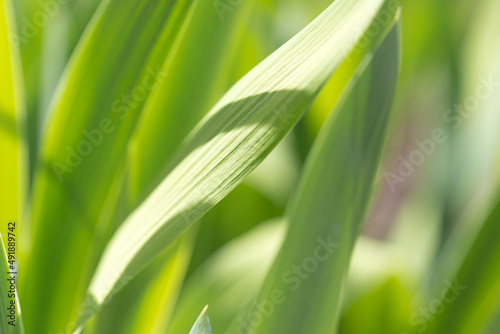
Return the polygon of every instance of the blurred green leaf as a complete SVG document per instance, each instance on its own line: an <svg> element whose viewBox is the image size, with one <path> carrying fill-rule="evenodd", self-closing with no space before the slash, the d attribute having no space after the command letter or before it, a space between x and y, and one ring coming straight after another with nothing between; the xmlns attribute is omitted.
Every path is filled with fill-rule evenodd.
<svg viewBox="0 0 500 334"><path fill-rule="evenodd" d="M24 163L24 146L22 126L24 119L24 107L21 70L16 45L12 44L10 38L16 32L11 0L0 0L0 138L0 183L2 187L0 194L0 321L0 333L13 334L24 333L17 290L17 274L21 253L19 247L19 230L21 213L24 202Z"/></svg>
<svg viewBox="0 0 500 334"><path fill-rule="evenodd" d="M352 333L361 334L384 334L388 333L401 334L401 332L409 327L408 318L409 320L410 299L408 293L396 277L389 279L375 289L364 295L346 308L342 313L339 330L339 334L348 334Z"/></svg>
<svg viewBox="0 0 500 334"><path fill-rule="evenodd" d="M158 87L165 75L161 70L166 56L175 52L189 22L190 14L195 6L192 1L136 1L126 2L111 0L102 3L77 47L61 80L51 107L52 111L43 132L40 156L33 189L33 239L30 259L20 288L26 301L25 313L28 330L33 331L35 326L39 332L57 332L71 330L93 268L110 231L110 220L120 188L127 146L140 112L149 94ZM48 286L59 286L56 290L47 289Z"/></svg>
<svg viewBox="0 0 500 334"><path fill-rule="evenodd" d="M393 25L399 14L386 29L392 28L374 54L373 59L367 57L344 92L344 96L321 130L310 152L297 191L287 207L286 216L289 220L289 229L279 254L267 278L259 298L247 321L247 330L252 333L331 333L337 330L342 290L349 266L352 250L363 225L374 179L384 143L395 96L399 67L399 24Z"/></svg>
<svg viewBox="0 0 500 334"><path fill-rule="evenodd" d="M95 319L84 328L90 333L105 334L112 332L124 334L129 333L133 334L142 332L149 333L165 333L166 328L182 285L192 251L195 234L186 234L177 240L162 254L117 294ZM198 308L195 317L198 313L200 308ZM191 319L190 326L193 324Z"/></svg>
<svg viewBox="0 0 500 334"><path fill-rule="evenodd" d="M25 143L23 138L24 112L24 100L20 64L17 47L10 42L9 36L15 32L15 23L10 0L0 0L0 102L0 183L2 187L0 194L0 234L7 237L7 225L10 220L20 223L20 214L25 200L24 187L24 175L26 171L24 165Z"/></svg>
<svg viewBox="0 0 500 334"><path fill-rule="evenodd" d="M212 331L207 313L208 306L205 307L205 308L197 319L194 325L190 331L189 334L212 334Z"/></svg>
<svg viewBox="0 0 500 334"><path fill-rule="evenodd" d="M345 56L347 51L338 49L339 43L356 41L360 37L353 28L363 31L368 27L382 5L382 1L361 0L357 1L344 0L335 2L312 23L250 72L231 89L216 105L202 122L193 131L171 166L169 174L151 194L127 219L110 241L98 267L89 289L89 294L80 324L89 318L123 285L125 277L133 277L149 263L200 217L224 197L254 169L288 132L314 99L325 83Z"/></svg>
<svg viewBox="0 0 500 334"><path fill-rule="evenodd" d="M266 273L269 268L281 242L285 227L283 222L279 219L265 222L241 236L234 239L225 245L204 262L188 279L183 288L170 323L166 333L173 334L187 332L192 324L192 320L198 313L200 308L209 303L211 310L211 318L215 331L223 333L228 332L233 333L232 327L228 329L233 321L235 326L239 326L239 316L243 315L257 295Z"/></svg>
<svg viewBox="0 0 500 334"><path fill-rule="evenodd" d="M187 135L223 94L228 83L227 64L233 61L232 47L241 38L243 25L246 21L250 7L255 0L241 2L221 17L219 12L215 10L213 1L198 1L190 19L190 22L175 53L171 53L165 62L162 69L167 75L158 89L152 92L142 112L129 152L130 173L128 183L129 200L133 207L146 197L150 192L164 177L171 159ZM158 150L157 142L162 142L162 149Z"/></svg>
<svg viewBox="0 0 500 334"><path fill-rule="evenodd" d="M63 71L70 56L96 8L101 0L72 1L66 0L22 0L14 3L17 15L18 29L17 34L11 34L11 42L19 48L22 59L24 76L26 84L26 133L29 150L29 163L26 167L29 172L34 174L40 141L40 133L46 119L50 102L60 76Z"/></svg>
<svg viewBox="0 0 500 334"><path fill-rule="evenodd" d="M486 330L489 324L494 321L500 306L500 224L500 202L498 202L479 232L458 271L454 278L449 278L445 283L446 289L440 297L440 304L434 307L436 311L431 314L432 317L429 322L429 332L436 333L448 332L457 334L476 333L481 333Z"/></svg>
<svg viewBox="0 0 500 334"><path fill-rule="evenodd" d="M487 328L482 334L497 334L498 328L500 328L500 310L499 308L496 312L496 314L495 319L491 322Z"/></svg>
<svg viewBox="0 0 500 334"><path fill-rule="evenodd" d="M189 274L200 265L218 249L235 238L247 232L262 222L282 215L283 211L282 207L277 207L265 196L250 186L248 182L244 182L237 187L203 217L199 223L200 229L191 261ZM275 153L278 147L272 152ZM260 168L265 162L258 167Z"/></svg>

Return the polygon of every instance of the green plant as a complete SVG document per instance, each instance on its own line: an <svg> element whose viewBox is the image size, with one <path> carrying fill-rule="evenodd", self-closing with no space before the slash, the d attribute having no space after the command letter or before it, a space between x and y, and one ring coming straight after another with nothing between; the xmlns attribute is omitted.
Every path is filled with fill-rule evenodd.
<svg viewBox="0 0 500 334"><path fill-rule="evenodd" d="M256 16L265 22L268 1L227 2L199 0L105 0L84 5L54 0L44 3L43 13L50 18L39 25L26 19L25 12L35 20L43 12L33 0L16 5L15 13L9 0L0 0L0 62L2 66L0 107L1 181L10 190L0 201L1 234L5 252L0 255L0 305L3 312L14 304L16 327L9 323L10 310L0 320L1 333L66 333L185 333L213 333L204 305L210 303L214 333L363 333L375 329L379 332L410 330L408 289L393 277L386 277L359 298L343 299L351 260L368 212L393 108L400 69L401 30L399 2L391 0L337 0L299 32L262 61L251 29L244 27L256 8L263 10ZM499 309L495 256L484 257L495 240L498 209L486 221L465 258L442 250L428 283L431 295L436 282L454 271L438 268L439 261L459 263L456 278L469 288L425 329L438 334L445 328L480 334L494 321ZM276 221L261 223L256 229L220 226L213 231L195 225L199 219L222 225L229 209L239 210L247 206L263 213L261 218L281 217ZM287 151L291 130L297 131L303 151L303 169L278 163L277 172L265 164L268 155ZM359 324L355 317L389 305L394 308L394 321L378 324L378 317ZM85 24L56 20L63 11L82 16ZM61 46L54 46L51 33L70 27ZM203 249L203 243L218 237L224 240ZM19 280L17 296L13 290L9 280ZM285 173L300 175L297 184ZM231 195L236 205L223 204ZM249 227L257 225L256 212ZM29 24L36 33L26 35ZM457 314L463 315L459 323L453 321ZM268 28L272 19L260 25ZM449 218L442 225L447 232Z"/></svg>

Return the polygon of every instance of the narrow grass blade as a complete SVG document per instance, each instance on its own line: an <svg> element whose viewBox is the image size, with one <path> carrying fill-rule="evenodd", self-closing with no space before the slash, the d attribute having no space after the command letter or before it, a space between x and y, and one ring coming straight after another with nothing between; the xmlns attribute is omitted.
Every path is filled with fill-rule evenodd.
<svg viewBox="0 0 500 334"><path fill-rule="evenodd" d="M189 334L212 334L212 331L209 319L207 313L208 306L205 307L205 308L197 319L194 325L190 331Z"/></svg>
<svg viewBox="0 0 500 334"><path fill-rule="evenodd" d="M19 31L15 34L11 34L11 43L19 48L22 59L26 89L26 134L29 150L29 172L33 173L35 169L41 130L46 116L48 104L56 86L60 75L85 27L101 0L90 0L83 2L78 1L50 0L22 0L15 3L17 17L19 18ZM30 174L30 182L34 175Z"/></svg>
<svg viewBox="0 0 500 334"><path fill-rule="evenodd" d="M352 250L362 227L371 192L373 182L384 143L395 96L399 69L399 25L395 24L375 53L371 61L367 66L368 56L344 93L345 99L341 99L320 132L308 157L298 189L287 208L286 216L289 221L289 229L279 254L266 280L261 294L247 320L246 329L249 333L336 333L343 285L348 271Z"/></svg>
<svg viewBox="0 0 500 334"><path fill-rule="evenodd" d="M0 329L0 333L11 334L22 334L24 331L17 291L18 270L22 252L19 246L20 234L19 226L24 225L24 218L22 214L25 192L25 179L27 172L24 166L26 162L24 132L25 112L21 66L16 45L8 38L16 33L13 8L10 0L0 0L0 131L0 198Z"/></svg>
<svg viewBox="0 0 500 334"><path fill-rule="evenodd" d="M15 45L9 40L9 36L15 34L15 23L11 0L0 0L0 102L0 184L2 188L0 192L0 233L5 239L7 235L7 228L10 221L20 224L20 215L25 194L23 190L25 185L24 178L26 171L24 167L25 157L24 126L24 102L22 77L18 52Z"/></svg>
<svg viewBox="0 0 500 334"><path fill-rule="evenodd" d="M382 5L384 1L358 0L343 0L335 2L307 27L256 67L229 90L191 134L170 168L171 172L137 209L128 217L109 243L90 285L87 306L82 315L80 325L97 311L106 300L119 288L121 279L127 276L133 277L157 256L183 232L218 202L246 177L285 136L312 102L325 83L347 54L338 48L339 43L359 38L354 27L364 32Z"/></svg>

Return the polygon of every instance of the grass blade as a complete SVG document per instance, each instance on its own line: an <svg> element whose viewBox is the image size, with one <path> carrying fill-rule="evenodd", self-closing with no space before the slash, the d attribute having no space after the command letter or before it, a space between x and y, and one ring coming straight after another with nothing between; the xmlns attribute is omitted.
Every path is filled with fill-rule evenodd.
<svg viewBox="0 0 500 334"><path fill-rule="evenodd" d="M357 37L354 26L364 32L381 7L384 1L358 0L342 0L335 2L307 27L251 71L222 98L192 133L184 146L179 152L169 174L151 194L125 221L108 245L92 281L87 302L87 309L83 311L80 324L92 316L113 293L119 289L121 277L133 277L157 256L192 224L225 196L251 172L290 130L317 95L325 83L346 55L344 50L339 50L338 45Z"/></svg>
<svg viewBox="0 0 500 334"><path fill-rule="evenodd" d="M109 222L119 191L114 185L119 177L130 138L146 98L160 83L164 75L161 70L166 55L175 53L179 39L188 24L193 0L163 1L136 0L125 3L116 0L102 2L71 59L53 100L51 113L43 132L39 163L33 186L33 238L31 255L20 289L26 301L25 316L27 326L36 326L38 332L58 332L71 330L95 263L109 234ZM49 291L46 286L60 286L54 291ZM26 328L32 332L36 328Z"/></svg>
<svg viewBox="0 0 500 334"><path fill-rule="evenodd" d="M247 1L238 6L222 20L210 1L200 1L195 9L177 52L168 58L163 66L162 71L168 74L157 89L149 97L143 109L131 143L128 158L129 172L126 176L119 204L126 208L122 214L118 214L115 220L118 225L139 202L139 198L143 197L157 182L165 177L165 170L174 152L207 110L214 104L223 92L221 82L226 82L225 66L232 61L233 53L228 49L240 39L240 27L247 16L252 1ZM147 275L141 274L134 280L132 289L125 288L118 297L119 301L110 303L99 317L99 330L106 333L104 322L116 327L113 315L120 318L128 311L130 315L125 317L128 321L120 323L120 332L134 333L141 331L152 333L164 333L174 304L188 265L196 234L191 231L182 238L189 240L170 247L166 254L157 258L147 270ZM134 303L123 303L123 299L142 300ZM158 141L162 143L162 150L156 149ZM123 305L128 305L128 310L124 309ZM179 248L175 252L172 247Z"/></svg>
<svg viewBox="0 0 500 334"><path fill-rule="evenodd" d="M40 142L40 133L46 117L47 108L61 73L68 59L90 18L101 0L89 0L84 2L72 1L56 1L22 0L15 3L17 17L19 18L19 32L11 35L11 42L19 48L22 59L26 89L26 134L29 151L29 170L31 174L35 171L37 155ZM30 174L30 183L34 175ZM42 15L45 19L40 21Z"/></svg>
<svg viewBox="0 0 500 334"><path fill-rule="evenodd" d="M92 334L106 334L112 332L124 334L133 334L143 332L152 334L157 333L164 334L183 282L192 251L194 240L193 235L186 234L177 240L162 254L117 294L96 317L94 321L86 326L86 331L92 326ZM194 318L198 315L199 311L206 303L197 309ZM192 317L189 325L188 331L192 324Z"/></svg>
<svg viewBox="0 0 500 334"><path fill-rule="evenodd" d="M250 6L255 0L243 2L237 6L221 20L212 1L200 1L194 11L188 27L176 53L165 62L163 70L167 75L159 88L152 93L144 108L133 139L129 156L130 170L128 181L129 202L135 207L165 176L167 165L183 140L224 92L226 81L225 66L232 61L231 45L236 44L241 34L241 26L246 20ZM158 142L162 142L162 150L155 149Z"/></svg>
<svg viewBox="0 0 500 334"><path fill-rule="evenodd" d="M208 306L207 305L196 321L194 325L190 331L189 334L212 334L212 331L207 313Z"/></svg>
<svg viewBox="0 0 500 334"><path fill-rule="evenodd" d="M279 220L273 220L261 224L252 230L226 244L202 264L189 278L184 285L166 334L186 333L191 326L192 320L203 306L208 303L211 309L211 317L215 332L226 333L235 333L228 328L234 319L239 319L238 315L248 309L258 293L263 280L281 243L285 228L284 224Z"/></svg>
<svg viewBox="0 0 500 334"><path fill-rule="evenodd" d="M410 298L408 293L397 277L391 277L375 288L370 290L355 301L344 310L340 322L339 333L352 333L361 334L384 333L397 333L401 334L405 333L404 329L409 329L408 319L409 319Z"/></svg>
<svg viewBox="0 0 500 334"><path fill-rule="evenodd" d="M17 291L17 270L21 256L21 251L19 247L19 229L21 218L22 205L24 198L25 175L24 162L25 144L23 135L24 115L24 101L20 61L17 57L19 52L14 44L9 40L10 36L15 35L15 25L11 0L0 0L0 92L0 153L0 183L2 187L0 194L0 321L0 332L7 334L22 334L24 331ZM3 244L5 239L8 244Z"/></svg>
<svg viewBox="0 0 500 334"><path fill-rule="evenodd" d="M500 256L500 224L500 202L498 202L479 232L459 269L454 279L448 279L445 283L447 288L446 295L442 298L439 306L440 314L431 314L433 322L429 323L429 332L438 333L445 331L458 334L473 333L482 333L495 318L500 307L500 266L498 265Z"/></svg>
<svg viewBox="0 0 500 334"><path fill-rule="evenodd" d="M24 168L25 144L23 134L24 116L24 105L23 86L20 63L16 47L8 39L15 31L15 25L12 7L10 0L0 0L0 65L0 70L0 117L0 183L2 187L0 194L0 234L6 239L8 222L14 221L19 224L21 207L24 199L24 177L27 172Z"/></svg>
<svg viewBox="0 0 500 334"><path fill-rule="evenodd" d="M337 330L343 284L348 271L351 253L364 221L373 182L384 143L395 96L399 67L399 25L394 25L374 55L369 65L364 62L359 69L359 79L355 77L344 93L345 100L341 100L321 130L308 157L298 189L287 208L286 216L290 223L284 243L264 285L262 292L246 324L247 331L253 333L333 333ZM304 305L308 305L306 313Z"/></svg>

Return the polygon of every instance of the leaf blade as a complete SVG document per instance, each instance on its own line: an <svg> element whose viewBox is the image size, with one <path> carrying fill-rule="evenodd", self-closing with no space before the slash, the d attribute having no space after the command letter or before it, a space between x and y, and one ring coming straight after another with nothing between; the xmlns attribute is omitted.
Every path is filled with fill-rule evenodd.
<svg viewBox="0 0 500 334"><path fill-rule="evenodd" d="M189 278L184 285L166 334L172 334L189 331L193 318L198 314L200 308L207 303L211 306L211 318L217 332L227 332L232 333L236 331L236 326L231 326L234 319L241 314L243 309L247 309L258 293L263 280L279 248L285 229L284 223L279 218L261 223L253 229L227 243L203 263Z"/></svg>
<svg viewBox="0 0 500 334"><path fill-rule="evenodd" d="M127 219L109 243L91 283L84 317L80 317L80 326L117 290L121 276L134 276L177 237L228 193L254 169L288 132L317 95L325 83L346 55L344 50L338 50L338 43L356 37L354 27L364 31L376 15L383 2L366 0L350 1L343 0L335 2L307 27L260 64L230 89L193 131L175 159L170 173L152 193Z"/></svg>
<svg viewBox="0 0 500 334"><path fill-rule="evenodd" d="M208 305L207 305L198 318L189 333L190 334L212 334L212 331L209 319L207 313Z"/></svg>
<svg viewBox="0 0 500 334"><path fill-rule="evenodd" d="M25 196L24 187L24 170L25 147L23 126L24 122L24 99L20 60L17 56L18 51L13 43L9 40L9 36L15 35L15 24L11 0L0 0L0 61L2 65L0 69L0 105L0 162L0 183L4 189L0 194L0 234L7 237L7 222L16 221L19 225L22 205Z"/></svg>
<svg viewBox="0 0 500 334"><path fill-rule="evenodd" d="M399 26L395 24L382 43L377 49L370 64L363 63L358 70L359 78L353 78L343 97L321 130L307 159L302 178L295 195L287 206L286 217L290 222L288 233L278 256L269 273L256 305L267 305L267 315L256 306L249 316L246 326L251 333L293 332L298 333L331 333L337 330L343 284L348 271L351 253L362 226L371 193L371 189L384 143L395 95L399 68ZM262 321L255 321L260 314ZM303 305L308 305L306 312Z"/></svg>
<svg viewBox="0 0 500 334"><path fill-rule="evenodd" d="M436 320L429 324L429 330L434 333L438 333L443 330L448 330L458 333L468 333L475 332L480 333L485 330L498 314L500 307L500 268L497 263L500 256L499 227L498 222L500 218L500 202L497 202L490 214L484 223L457 271L454 279L448 279L444 281L446 302L443 314L436 316Z"/></svg>
<svg viewBox="0 0 500 334"><path fill-rule="evenodd" d="M52 101L50 114L43 132L38 165L34 181L32 197L33 233L32 250L24 277L38 277L36 280L22 279L20 289L27 300L25 311L28 326L36 326L40 332L60 332L72 327L94 265L109 234L109 218L119 192L116 179L121 177L128 142L147 97L161 82L164 75L161 70L166 54L174 52L185 28L189 23L189 14L194 6L192 0L145 1L139 0L124 3L120 1L103 1L91 21L71 58ZM59 285L60 289L50 292L43 287L54 284Z"/></svg>

